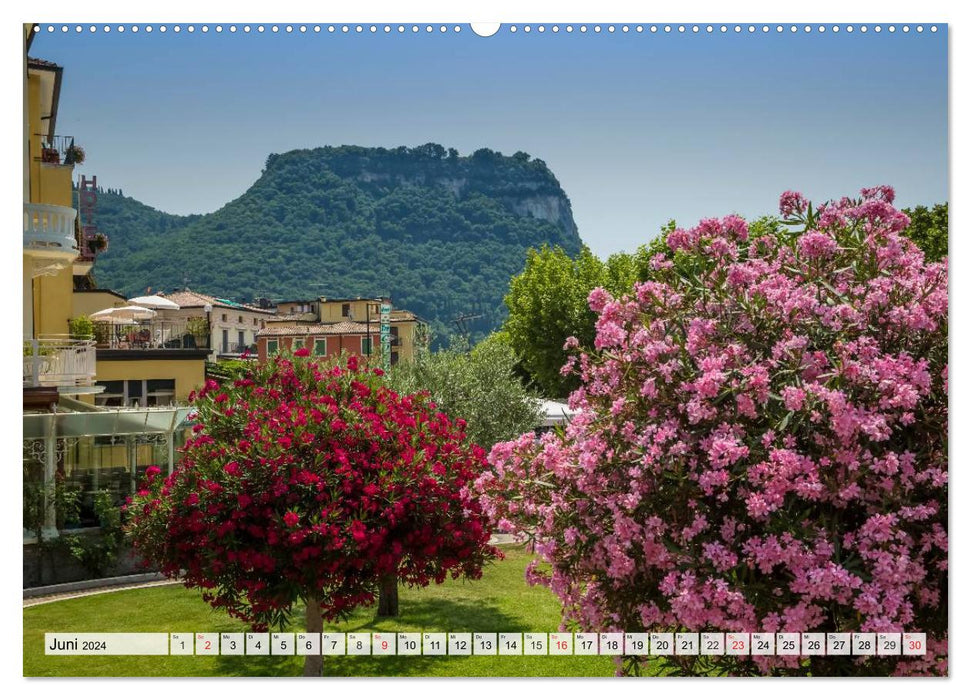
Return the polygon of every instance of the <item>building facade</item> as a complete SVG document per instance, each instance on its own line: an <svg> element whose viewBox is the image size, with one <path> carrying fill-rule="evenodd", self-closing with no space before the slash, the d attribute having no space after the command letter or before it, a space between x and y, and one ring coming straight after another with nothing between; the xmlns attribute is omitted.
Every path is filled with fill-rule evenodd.
<svg viewBox="0 0 971 700"><path fill-rule="evenodd" d="M88 285L96 256L108 243L79 212L92 210L87 195L97 190L95 179L79 178L76 208L73 187L76 166L83 162L85 153L74 138L57 133L59 100L64 68L29 54L37 33L32 23L23 27L23 345L23 502L25 585L36 580L28 572L28 561L39 562L40 541L58 537L61 531L98 527L95 500L105 496L117 507L130 495L147 467L154 464L172 471L177 450L186 437L188 408L177 404L203 382L206 350L115 342L127 331L113 325L104 341L72 330L72 321L100 309L127 304L123 296L108 290L75 290L78 279ZM69 497L76 499L76 508L58 507Z"/></svg>
<svg viewBox="0 0 971 700"><path fill-rule="evenodd" d="M277 314L257 336L258 358L263 361L285 347L291 351L305 347L317 356L332 357L347 352L391 366L399 362L412 360L427 339L427 323L410 311L391 308L389 316L388 358L382 358L381 317L382 306L391 306L390 300L384 299L343 298L333 299L322 297L318 299L282 302L277 304Z"/></svg>
<svg viewBox="0 0 971 700"><path fill-rule="evenodd" d="M256 355L257 335L276 317L272 309L266 309L185 289L160 295L179 305L179 310L159 310L159 319L166 322L182 322L208 328L209 358L213 362L219 358L238 358L245 354Z"/></svg>

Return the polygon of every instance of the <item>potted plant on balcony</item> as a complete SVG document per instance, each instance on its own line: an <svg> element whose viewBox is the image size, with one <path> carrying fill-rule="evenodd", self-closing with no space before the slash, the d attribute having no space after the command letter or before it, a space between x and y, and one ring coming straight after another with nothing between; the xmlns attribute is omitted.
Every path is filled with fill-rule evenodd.
<svg viewBox="0 0 971 700"><path fill-rule="evenodd" d="M72 339L81 340L90 340L94 338L94 324L87 315L83 315L69 320L69 331Z"/></svg>
<svg viewBox="0 0 971 700"><path fill-rule="evenodd" d="M88 240L88 248L92 254L98 254L106 251L108 247L108 239L106 235L102 233L98 233Z"/></svg>
<svg viewBox="0 0 971 700"><path fill-rule="evenodd" d="M64 165L76 164L81 164L84 162L86 155L84 149L72 142L65 150Z"/></svg>
<svg viewBox="0 0 971 700"><path fill-rule="evenodd" d="M209 342L210 327L207 319L202 317L195 317L188 319L186 328L189 334L193 336L197 348L209 348Z"/></svg>
<svg viewBox="0 0 971 700"><path fill-rule="evenodd" d="M41 162L52 164L60 164L60 154L58 149L44 146L41 150Z"/></svg>
<svg viewBox="0 0 971 700"><path fill-rule="evenodd" d="M105 348L111 346L111 334L112 328L110 324L102 322L93 323L93 335L96 342L96 346Z"/></svg>

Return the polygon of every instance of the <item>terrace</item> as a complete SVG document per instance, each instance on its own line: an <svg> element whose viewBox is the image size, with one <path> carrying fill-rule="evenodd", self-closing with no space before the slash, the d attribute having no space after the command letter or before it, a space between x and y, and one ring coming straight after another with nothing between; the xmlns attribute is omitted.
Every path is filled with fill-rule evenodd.
<svg viewBox="0 0 971 700"><path fill-rule="evenodd" d="M191 320L179 319L177 320L158 320L121 324L115 324L103 322L94 324L95 343L97 348L111 350L210 350L210 334L199 332Z"/></svg>

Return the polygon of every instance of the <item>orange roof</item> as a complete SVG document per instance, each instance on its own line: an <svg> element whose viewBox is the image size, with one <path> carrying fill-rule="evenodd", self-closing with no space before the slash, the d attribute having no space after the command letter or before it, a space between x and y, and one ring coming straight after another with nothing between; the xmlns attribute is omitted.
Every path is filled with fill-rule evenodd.
<svg viewBox="0 0 971 700"><path fill-rule="evenodd" d="M171 292L167 294L161 293L158 295L170 300L184 308L203 307L208 304L214 307L242 310L270 315L273 315L273 311L246 304L233 302L227 303L228 300L221 300L212 296L196 292L186 289L187 290Z"/></svg>
<svg viewBox="0 0 971 700"><path fill-rule="evenodd" d="M297 325L291 326L273 326L262 329L255 335L260 336L297 336L320 335L366 335L368 331L368 326L362 323L343 321L334 324ZM380 330L380 324L373 323L369 325L371 334L377 334Z"/></svg>

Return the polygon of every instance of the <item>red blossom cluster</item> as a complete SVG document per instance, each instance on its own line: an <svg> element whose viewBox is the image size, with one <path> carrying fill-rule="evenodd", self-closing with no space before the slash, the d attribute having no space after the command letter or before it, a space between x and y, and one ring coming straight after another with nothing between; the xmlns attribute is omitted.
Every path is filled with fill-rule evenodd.
<svg viewBox="0 0 971 700"><path fill-rule="evenodd" d="M324 619L335 619L375 600L380 578L393 575L406 585L423 586L462 576L479 579L485 562L502 555L488 544L490 529L478 503L466 490L485 468L484 451L466 442L461 421L452 422L424 395L400 396L384 384L381 370L361 367L353 356L343 364L320 364L299 350L293 357L279 356L224 386L210 380L192 399L197 423L176 471L164 480L153 467L129 507L135 547L167 576L180 577L187 587L203 587L206 601L263 629L285 618L296 599L319 600Z"/></svg>

